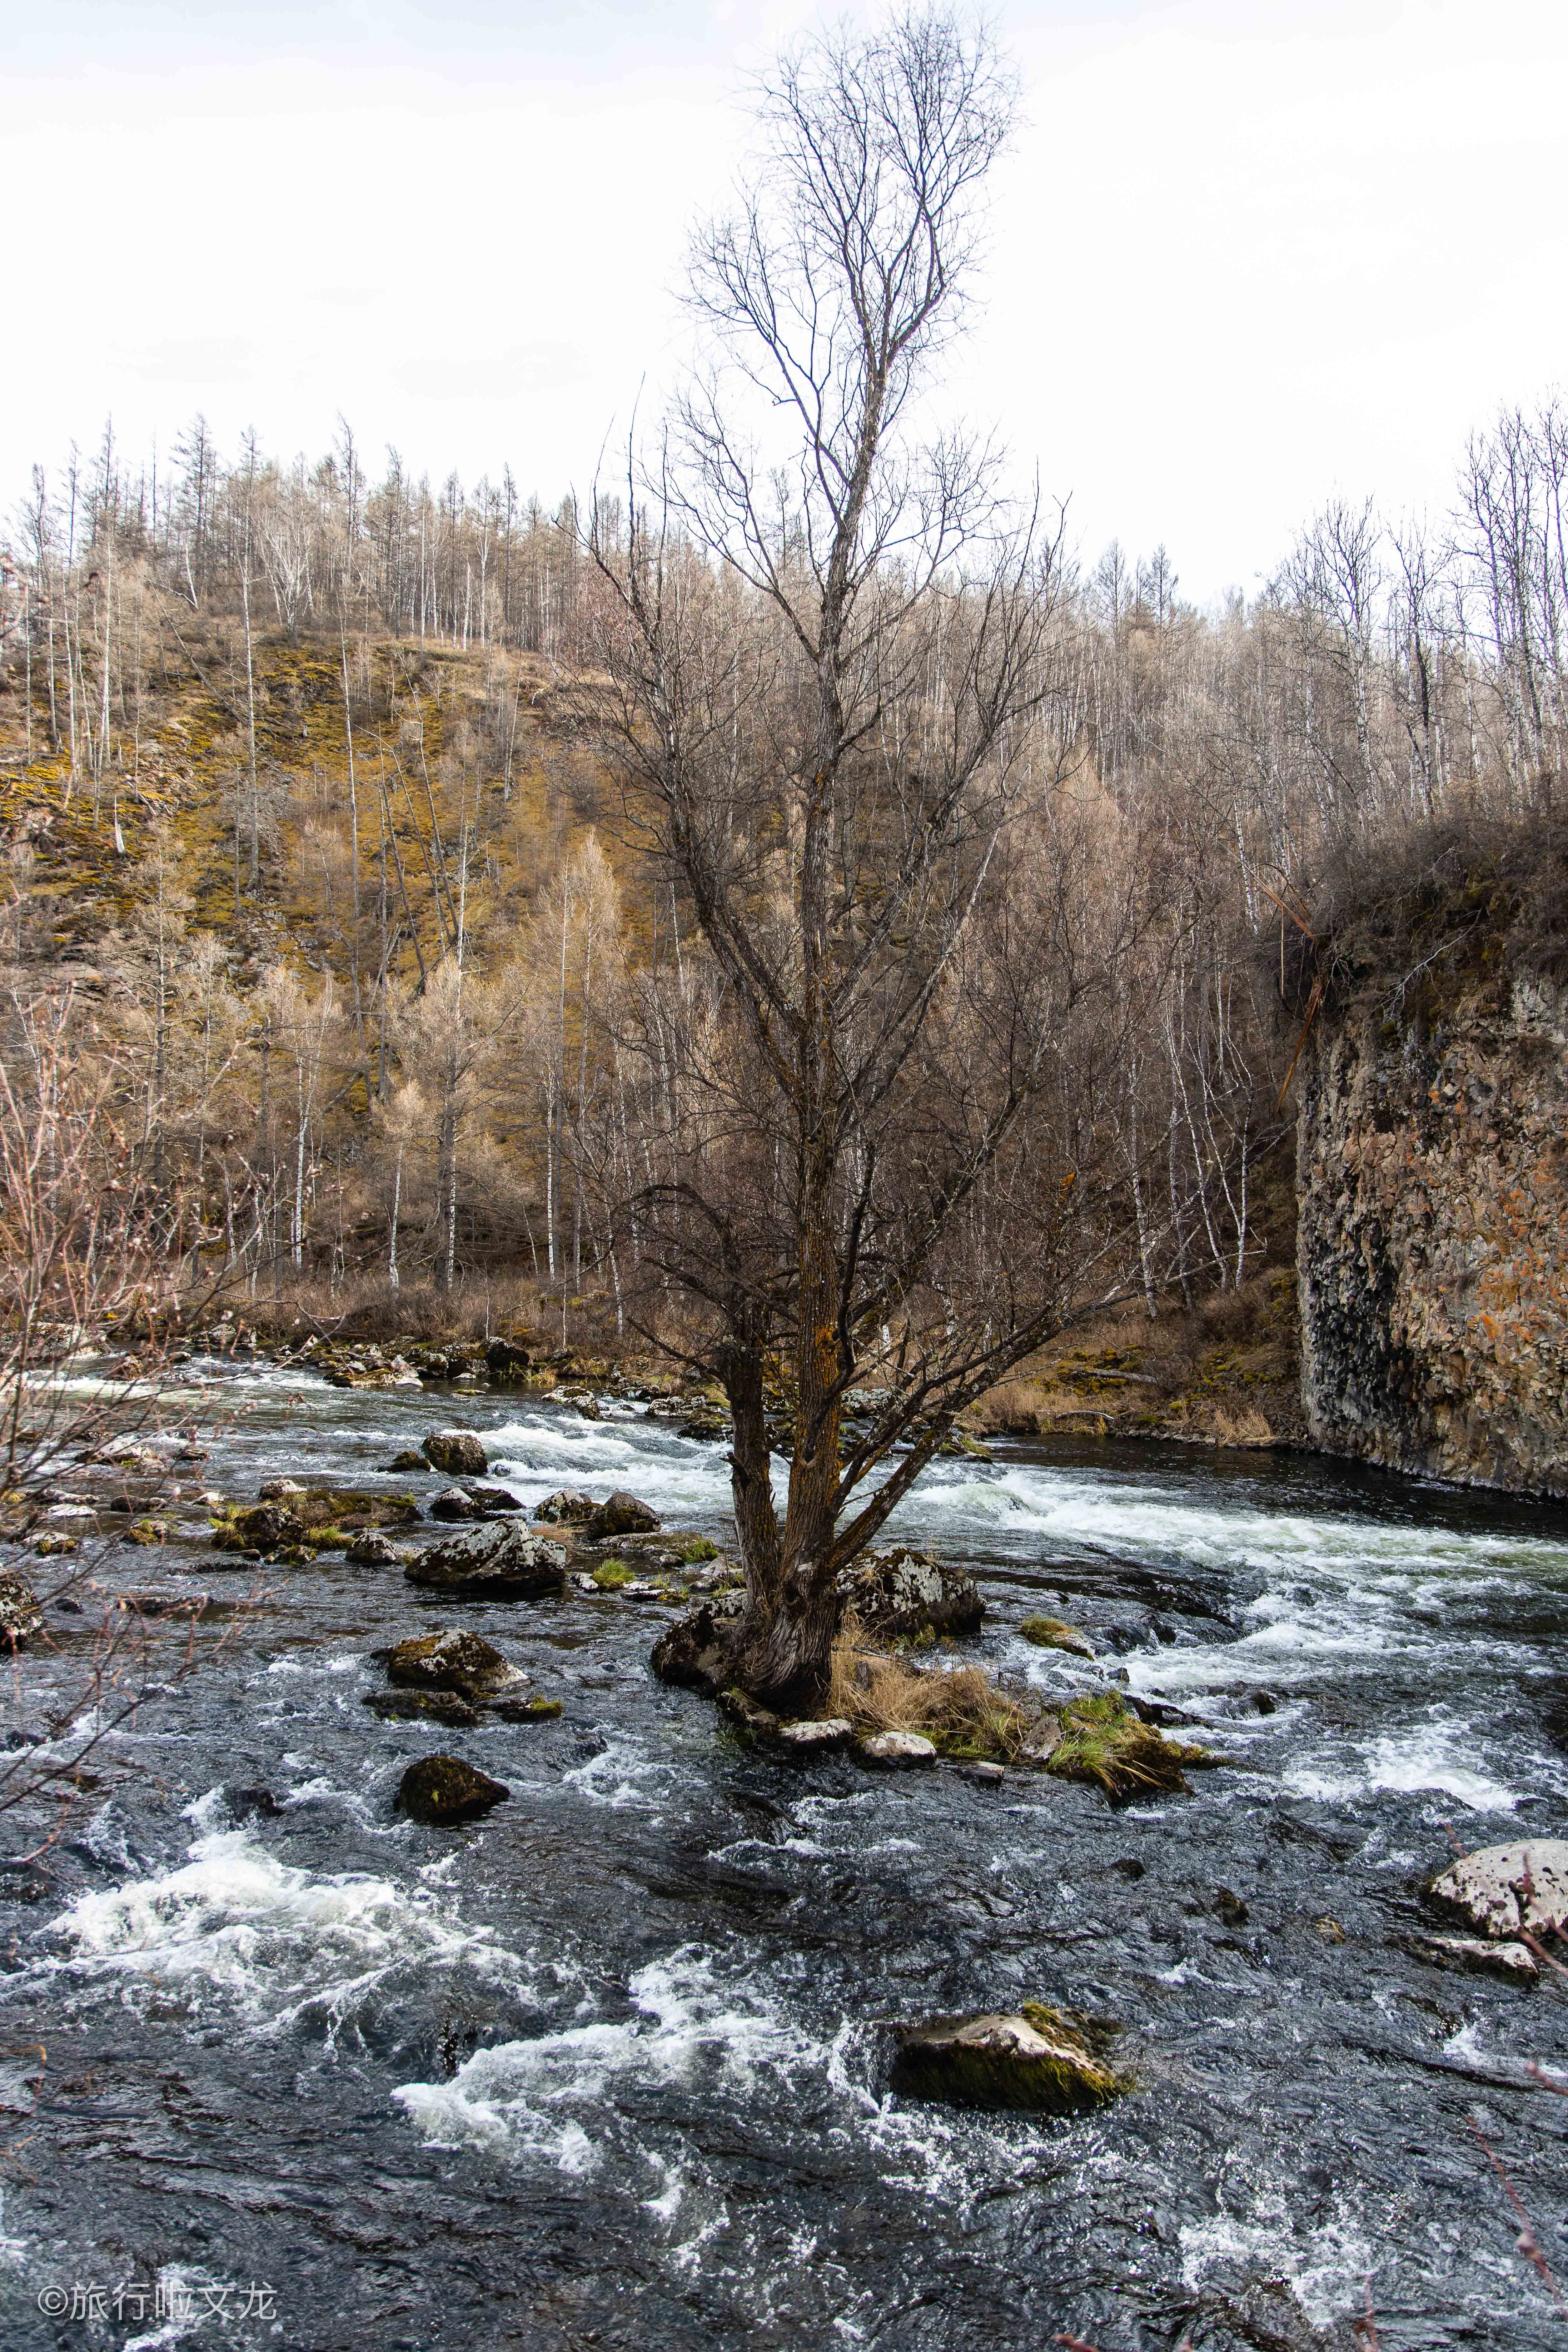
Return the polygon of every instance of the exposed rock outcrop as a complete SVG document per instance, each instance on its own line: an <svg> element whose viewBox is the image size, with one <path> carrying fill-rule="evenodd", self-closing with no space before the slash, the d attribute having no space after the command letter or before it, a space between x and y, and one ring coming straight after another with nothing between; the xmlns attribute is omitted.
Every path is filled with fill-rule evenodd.
<svg viewBox="0 0 1568 2352"><path fill-rule="evenodd" d="M1297 1162L1303 1404L1314 1444L1399 1470L1551 1496L1568 1494L1568 987L1505 963L1489 934L1457 979L1363 982L1351 1002L1324 1010L1304 1055Z"/></svg>
<svg viewBox="0 0 1568 2352"><path fill-rule="evenodd" d="M941 1634L973 1632L982 1621L983 1606L975 1580L967 1571L906 1547L899 1547L852 1563L837 1579L841 1612L852 1613L864 1632L884 1640L914 1635L929 1631Z"/></svg>
<svg viewBox="0 0 1568 2352"><path fill-rule="evenodd" d="M397 1809L416 1821L431 1825L450 1825L476 1818L509 1798L510 1789L477 1769L450 1756L434 1755L410 1765L402 1777L397 1795Z"/></svg>
<svg viewBox="0 0 1568 2352"><path fill-rule="evenodd" d="M510 1521L494 1519L474 1533L431 1547L408 1565L405 1573L411 1583L464 1599L536 1598L563 1590L567 1557L562 1547Z"/></svg>
<svg viewBox="0 0 1568 2352"><path fill-rule="evenodd" d="M432 1433L423 1440L422 1451L432 1467L449 1477L484 1477L488 1465L485 1449L480 1440L471 1430L448 1429Z"/></svg>
<svg viewBox="0 0 1568 2352"><path fill-rule="evenodd" d="M475 1704L520 1689L528 1677L510 1664L494 1645L472 1632L450 1631L405 1641L395 1647L388 1657L388 1680L412 1689L450 1691Z"/></svg>
<svg viewBox="0 0 1568 2352"><path fill-rule="evenodd" d="M1107 2063L1084 2028L1047 2006L1029 2002L1017 2013L935 2019L921 2026L900 2031L890 2087L905 2095L969 2107L1069 2113L1102 2104L1130 2085Z"/></svg>
<svg viewBox="0 0 1568 2352"><path fill-rule="evenodd" d="M1539 1936L1568 1936L1568 1840L1531 1839L1478 1850L1451 1863L1432 1880L1428 1892L1435 1902L1463 1917L1471 1928L1489 1937L1510 1939L1527 1932Z"/></svg>

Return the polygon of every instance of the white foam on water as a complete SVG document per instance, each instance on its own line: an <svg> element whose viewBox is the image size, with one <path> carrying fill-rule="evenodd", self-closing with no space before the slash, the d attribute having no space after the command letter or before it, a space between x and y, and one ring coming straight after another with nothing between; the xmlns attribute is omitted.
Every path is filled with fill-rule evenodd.
<svg viewBox="0 0 1568 2352"><path fill-rule="evenodd" d="M318 1874L284 1864L243 1829L207 1830L194 1842L182 1865L83 1895L48 1924L69 1949L44 1965L81 1987L111 1986L132 2003L154 1988L163 2000L176 1987L195 2010L216 1998L237 2007L252 2030L273 2033L303 2020L323 2026L329 2043L368 1993L401 1970L465 1965L515 1982L527 1966L491 1937L443 1911L428 1892L405 1893L385 1879L358 1873Z"/></svg>
<svg viewBox="0 0 1568 2352"><path fill-rule="evenodd" d="M1332 2217L1322 2224L1299 2231L1279 2191L1263 2191L1255 2199L1249 2215L1225 2213L1179 2228L1183 2283L1190 2288L1202 2289L1215 2269L1239 2270L1252 2279L1284 2279L1310 2325L1323 2328L1346 2313L1363 2307L1367 2282L1378 2267L1377 2250L1360 2216L1350 2216L1342 2199Z"/></svg>
<svg viewBox="0 0 1568 2352"><path fill-rule="evenodd" d="M627 1987L636 2014L618 2021L597 2020L529 2040L506 2042L477 2052L446 2083L399 2085L392 2094L429 2145L489 2147L521 2157L542 2157L567 2173L579 2175L598 2168L618 2084L628 2076L647 2084L706 2081L742 2094L761 2072L784 2073L821 2061L820 2047L783 2022L770 2005L734 1993L715 1978L711 1957L694 1948L682 1948L665 1960L649 1964L632 1976Z"/></svg>
<svg viewBox="0 0 1568 2352"><path fill-rule="evenodd" d="M1511 1812L1527 1792L1512 1790L1476 1769L1455 1749L1474 1748L1468 1724L1451 1721L1419 1724L1409 1730L1352 1744L1350 1754L1360 1758L1359 1769L1350 1766L1345 1746L1337 1744L1331 1758L1305 1758L1287 1767L1280 1785L1292 1794L1333 1802L1351 1801L1381 1791L1411 1796L1427 1792L1447 1796L1477 1812Z"/></svg>

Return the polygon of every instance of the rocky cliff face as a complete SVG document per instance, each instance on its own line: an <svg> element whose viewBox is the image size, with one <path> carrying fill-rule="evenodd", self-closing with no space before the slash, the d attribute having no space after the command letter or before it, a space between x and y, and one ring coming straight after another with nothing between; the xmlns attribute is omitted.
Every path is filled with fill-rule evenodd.
<svg viewBox="0 0 1568 2352"><path fill-rule="evenodd" d="M1299 1276L1301 1312L1303 1404L1313 1444L1394 1468L1547 1496L1568 1496L1568 987L1519 972L1473 979L1444 1005L1407 1013L1376 993L1319 1022L1305 1064L1299 1131Z"/></svg>

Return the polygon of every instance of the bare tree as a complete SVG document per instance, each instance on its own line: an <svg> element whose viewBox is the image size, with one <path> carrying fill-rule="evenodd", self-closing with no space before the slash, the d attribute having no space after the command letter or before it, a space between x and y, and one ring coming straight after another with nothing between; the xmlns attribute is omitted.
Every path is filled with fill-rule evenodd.
<svg viewBox="0 0 1568 2352"><path fill-rule="evenodd" d="M677 404L652 483L631 480L624 540L592 527L590 547L614 600L600 656L612 686L598 712L634 813L684 895L714 978L713 1017L680 1019L667 990L657 1048L681 1065L659 1137L660 1172L626 1207L641 1260L697 1307L696 1355L722 1381L731 1406L733 1501L748 1595L735 1671L752 1691L809 1701L821 1692L836 1621L836 1580L909 1490L965 1404L1038 1341L1062 1313L1076 1157L1093 1087L1075 1088L1064 1056L1106 942L1087 938L1067 877L1088 845L1052 769L1046 730L1059 540L1001 507L991 449L958 436L921 439L915 415L932 362L960 321L976 250L979 194L1013 120L1013 82L987 38L936 11L898 15L878 34L833 34L787 56L760 97L764 160L732 215L702 229L692 245L689 300L719 358ZM790 1480L782 1517L773 1500L763 1386L777 1354L788 1390ZM1064 1156L1022 1149L1051 1097L1073 1135ZM845 1393L869 1372L879 1381L868 1426L841 1446ZM757 446L776 414L790 420L786 447ZM873 1493L865 1482L898 1446L901 1456ZM1018 819L1029 808L1039 823L1026 856ZM994 1237L1016 1237L999 1283Z"/></svg>

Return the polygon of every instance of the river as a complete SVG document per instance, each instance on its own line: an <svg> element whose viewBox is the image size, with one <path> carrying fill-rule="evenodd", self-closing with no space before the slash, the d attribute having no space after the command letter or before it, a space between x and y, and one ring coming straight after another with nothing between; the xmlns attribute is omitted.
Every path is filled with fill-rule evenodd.
<svg viewBox="0 0 1568 2352"><path fill-rule="evenodd" d="M1025 2352L1066 2331L1113 2351L1344 2346L1369 2308L1383 2348L1563 2347L1568 2328L1523 2261L1500 2166L1558 2272L1568 2277L1568 2105L1528 2069L1568 2070L1568 1980L1528 1991L1417 1958L1422 1881L1456 1849L1565 1832L1568 1765L1546 1727L1568 1695L1568 1517L1296 1457L1093 1444L999 1446L995 1462L933 1465L891 1529L973 1566L988 1612L969 1654L1063 1694L1123 1672L1132 1691L1189 1710L1222 1761L1183 1796L1114 1811L1096 1790L1017 1774L988 1790L952 1769L883 1780L842 1759L787 1768L748 1749L701 1699L656 1684L645 1661L669 1605L624 1597L437 1609L392 1570L319 1564L258 1573L191 1540L105 1555L102 1581L244 1603L200 1625L209 1661L108 1743L56 1846L0 1880L0 2338L8 2352L59 2347L538 2347ZM630 1487L676 1527L724 1535L725 1457L626 1404L595 1422L531 1396L342 1391L292 1371L195 1364L174 1410L217 1425L205 1477L246 1499L271 1474L407 1488L377 1466L443 1423L469 1424L530 1503L555 1486ZM1079 2120L968 2115L889 2095L889 2021L1037 1998L1120 2021L1133 2095ZM564 1707L558 1720L458 1731L380 1719L363 1705L393 1641L452 1622L486 1633ZM405 1765L440 1748L504 1780L511 1801L462 1831L415 1827L392 1807ZM14 1744L80 1672L89 1628L65 1617L19 1660L7 1704ZM1032 1650L1015 1628L1043 1607L1082 1626L1102 1663Z"/></svg>

